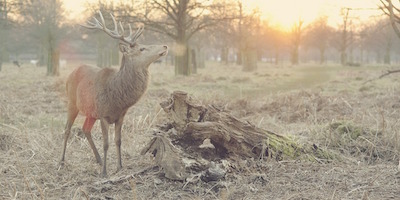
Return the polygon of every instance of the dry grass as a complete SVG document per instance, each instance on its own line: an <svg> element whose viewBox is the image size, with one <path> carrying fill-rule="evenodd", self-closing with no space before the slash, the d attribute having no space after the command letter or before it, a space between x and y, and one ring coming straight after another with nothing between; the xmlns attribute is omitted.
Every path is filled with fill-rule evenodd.
<svg viewBox="0 0 400 200"><path fill-rule="evenodd" d="M0 186L0 199L360 199L367 196L371 199L399 199L400 193L398 182L400 176L397 170L400 150L399 143L400 118L399 75L394 75L363 85L364 81L379 75L384 70L374 67L346 68L337 66L306 66L290 67L260 66L256 73L243 73L239 66L223 66L213 62L209 68L199 69L199 74L189 77L175 77L171 66L155 64L151 68L152 80L149 90L142 100L129 111L123 128L122 143L123 170L114 174L116 157L113 143L110 147L108 164L110 180L134 174L121 182L107 182L99 177L100 169L85 138L78 134L84 117L78 117L74 127L74 132L68 144L65 168L58 168L66 116L64 89L64 80L75 64L61 70L61 77L45 77L45 69L26 65L21 68L5 65L0 73ZM345 160L326 164L310 163L302 161L262 162L251 160L244 160L221 181L205 183L201 181L177 182L166 180L149 156L140 156L139 152L150 139L155 125L164 123L165 117L158 104L174 90L184 90L197 97L205 104L212 103L231 110L235 116L272 131L293 136L302 141L316 144L321 148L329 148L344 156ZM98 148L103 148L99 125L95 124L93 131L94 140Z"/></svg>

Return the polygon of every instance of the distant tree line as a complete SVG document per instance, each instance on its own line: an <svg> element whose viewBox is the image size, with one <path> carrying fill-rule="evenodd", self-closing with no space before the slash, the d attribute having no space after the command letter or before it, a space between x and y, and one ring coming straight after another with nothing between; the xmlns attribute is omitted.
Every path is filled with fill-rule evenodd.
<svg viewBox="0 0 400 200"><path fill-rule="evenodd" d="M341 13L343 20L338 26L334 27L328 24L329 16L322 16L307 25L301 19L294 23L290 30L285 30L273 25L267 20L262 19L260 11L246 9L241 1L217 0L212 1L202 0L151 0L147 1L120 1L116 3L109 1L101 1L91 4L87 4L87 12L89 17L93 17L98 9L102 11L107 22L112 22L107 12L113 13L117 20L130 24L134 27L145 25L145 33L141 43L151 43L161 40L171 45L168 63L175 65L175 75L189 75L196 72L198 68L203 68L206 60L213 60L226 64L235 64L243 66L243 71L253 71L257 69L257 62L267 62L278 65L285 64L290 64L294 65L313 62L321 64L338 63L345 65L356 65L381 63L388 64L400 62L400 31L396 28L400 22L399 9L388 0L381 0L383 10L387 15L365 23L360 23L355 14L351 12L349 8L343 8ZM89 59L92 54L96 59L96 63L100 68L119 64L119 55L116 41L99 32L81 29L79 25L67 21L66 13L61 0L0 0L0 71L2 62L21 59L38 59L38 65L47 66L47 75L58 75L59 57L74 59Z"/></svg>

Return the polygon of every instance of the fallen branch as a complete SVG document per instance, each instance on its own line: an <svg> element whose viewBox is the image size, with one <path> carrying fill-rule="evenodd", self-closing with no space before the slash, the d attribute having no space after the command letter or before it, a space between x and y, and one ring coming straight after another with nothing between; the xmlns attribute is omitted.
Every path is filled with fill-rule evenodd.
<svg viewBox="0 0 400 200"><path fill-rule="evenodd" d="M371 82L375 80L380 79L391 74L395 73L399 73L400 71L400 69L396 70L389 70L385 73L381 75L377 78L370 79L362 83L365 84L369 82Z"/></svg>
<svg viewBox="0 0 400 200"><path fill-rule="evenodd" d="M148 167L147 167L140 170L134 173L127 175L114 178L100 181L94 183L94 185L112 184L114 185L125 181L131 179L135 178L136 175L142 174L153 169L157 167L158 166L153 165Z"/></svg>

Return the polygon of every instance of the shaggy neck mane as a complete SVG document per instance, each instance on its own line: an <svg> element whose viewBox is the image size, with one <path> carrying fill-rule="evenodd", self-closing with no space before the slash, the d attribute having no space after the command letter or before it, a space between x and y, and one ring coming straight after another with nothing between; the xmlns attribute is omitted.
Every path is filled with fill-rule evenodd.
<svg viewBox="0 0 400 200"><path fill-rule="evenodd" d="M128 108L137 102L144 93L147 88L149 76L148 69L147 67L139 66L134 66L133 61L129 58L123 56L121 66L119 71L115 75L110 82L110 86L109 91L111 94L110 98L112 98L112 102L116 104L120 108L125 109L123 108Z"/></svg>

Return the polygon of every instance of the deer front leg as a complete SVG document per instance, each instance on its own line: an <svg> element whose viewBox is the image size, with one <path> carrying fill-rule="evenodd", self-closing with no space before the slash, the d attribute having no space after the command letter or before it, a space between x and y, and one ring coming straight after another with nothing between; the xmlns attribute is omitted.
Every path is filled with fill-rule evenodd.
<svg viewBox="0 0 400 200"><path fill-rule="evenodd" d="M101 119L101 126L103 138L103 142L104 158L102 171L101 175L103 178L107 176L106 168L107 154L108 149L109 145L108 140L108 136L109 124L105 119Z"/></svg>
<svg viewBox="0 0 400 200"><path fill-rule="evenodd" d="M115 140L117 156L118 160L117 167L117 172L121 170L122 169L121 152L121 133L123 121L124 116L122 116L115 124L115 136L114 140Z"/></svg>
<svg viewBox="0 0 400 200"><path fill-rule="evenodd" d="M95 156L96 160L97 163L101 165L101 159L96 147L93 141L91 134L91 130L96 120L97 119L86 117L83 127L83 131L86 137L93 152Z"/></svg>

